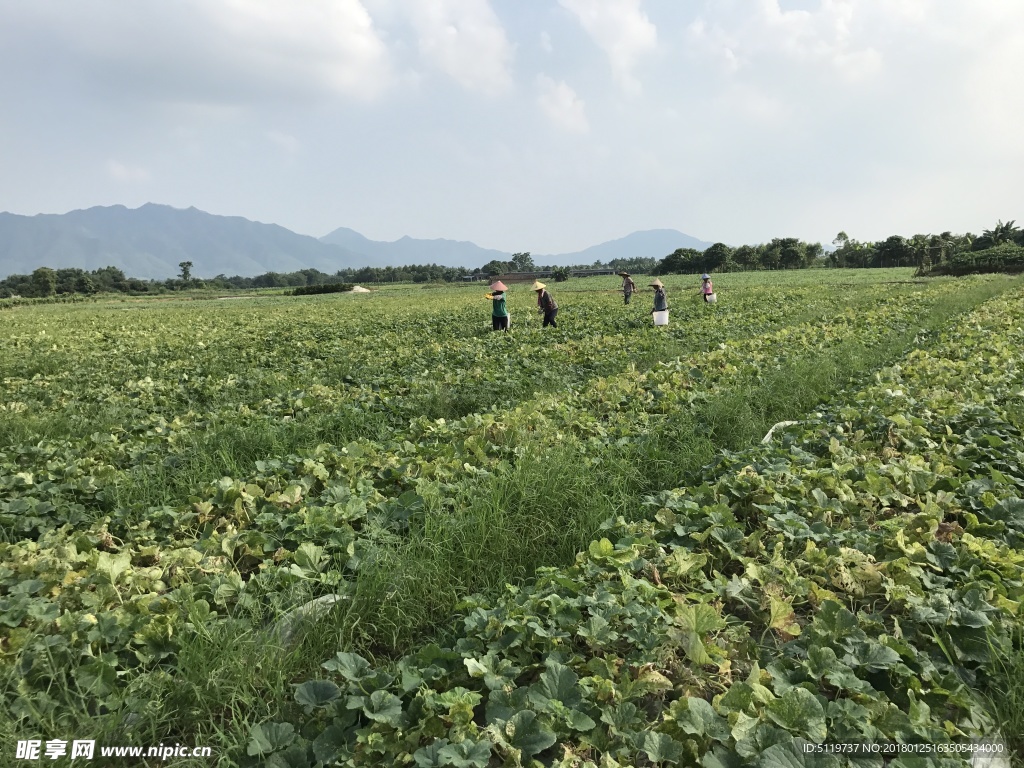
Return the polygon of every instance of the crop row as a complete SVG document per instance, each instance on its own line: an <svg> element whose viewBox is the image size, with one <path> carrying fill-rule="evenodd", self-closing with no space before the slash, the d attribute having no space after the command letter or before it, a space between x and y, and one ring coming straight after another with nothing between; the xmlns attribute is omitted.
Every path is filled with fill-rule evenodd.
<svg viewBox="0 0 1024 768"><path fill-rule="evenodd" d="M806 751L826 742L920 745L930 765L966 765L953 746L990 733L993 725L974 693L993 654L1006 647L1024 595L1024 371L1019 351L1024 343L1024 295L990 301L944 333L940 343L878 372L871 384L800 420L765 445L725 455L704 471L703 484L658 494L641 522L618 519L568 568L543 570L534 585L468 603L460 638L446 647L431 645L385 668L343 651L323 663L323 674L296 687L293 718L253 728L247 754L262 764L295 768L331 764L445 766L549 765L569 768L691 764L710 766L840 766L846 758L825 752L809 758ZM883 765L877 754L857 764Z"/></svg>

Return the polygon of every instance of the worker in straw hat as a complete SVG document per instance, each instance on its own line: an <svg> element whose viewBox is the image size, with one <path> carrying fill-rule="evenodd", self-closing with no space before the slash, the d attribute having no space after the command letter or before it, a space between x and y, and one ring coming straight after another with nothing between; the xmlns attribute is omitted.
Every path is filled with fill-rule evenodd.
<svg viewBox="0 0 1024 768"><path fill-rule="evenodd" d="M664 286L660 280L656 278L650 285L654 290L654 306L651 313L667 311L668 307L667 302L667 298Z"/></svg>
<svg viewBox="0 0 1024 768"><path fill-rule="evenodd" d="M556 317L558 309L558 305L546 289L546 285L536 280L531 287L537 293L538 301L538 311L543 314L543 322L542 327L552 326L557 328Z"/></svg>
<svg viewBox="0 0 1024 768"><path fill-rule="evenodd" d="M636 286L629 273L624 271L617 274L623 278L622 289L624 297L624 303L629 305L632 294L636 290Z"/></svg>
<svg viewBox="0 0 1024 768"><path fill-rule="evenodd" d="M654 290L654 307L651 313L656 312L665 311L668 309L667 302L667 298L664 286L660 280L657 278L649 284Z"/></svg>
<svg viewBox="0 0 1024 768"><path fill-rule="evenodd" d="M507 290L507 286L499 280L490 285L491 293L485 294L485 297L492 300L492 331L502 330L507 332L509 328L509 314L506 305L505 293Z"/></svg>

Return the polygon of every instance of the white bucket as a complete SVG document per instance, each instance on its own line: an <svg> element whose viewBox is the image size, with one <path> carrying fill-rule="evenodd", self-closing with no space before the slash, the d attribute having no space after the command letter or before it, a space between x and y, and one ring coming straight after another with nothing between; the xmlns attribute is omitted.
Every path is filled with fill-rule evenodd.
<svg viewBox="0 0 1024 768"><path fill-rule="evenodd" d="M714 293L710 294L707 294L707 302L710 303L716 303L717 301L717 295Z"/></svg>
<svg viewBox="0 0 1024 768"><path fill-rule="evenodd" d="M653 318L655 326L667 326L668 322L669 314L667 309L662 311L657 311L653 312Z"/></svg>

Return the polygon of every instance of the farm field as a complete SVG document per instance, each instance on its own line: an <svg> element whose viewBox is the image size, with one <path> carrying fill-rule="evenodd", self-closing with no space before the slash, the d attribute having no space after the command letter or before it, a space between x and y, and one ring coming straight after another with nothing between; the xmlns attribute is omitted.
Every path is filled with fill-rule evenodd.
<svg viewBox="0 0 1024 768"><path fill-rule="evenodd" d="M995 657L1010 647L1024 569L1022 284L1003 276L914 281L908 269L722 275L719 305L704 306L692 277L666 277L672 320L667 328L651 327L647 293L624 307L615 281L593 277L550 286L560 305L559 329L541 329L526 286L511 289L512 333L491 334L484 286L390 287L368 295L26 306L3 310L0 334L0 739L93 737L111 742L211 744L221 765L306 766L339 758L357 765L655 765L693 762L731 767L770 752L779 765L799 741L951 739L990 730L993 716L971 695ZM760 438L780 421L796 421L763 447Z"/></svg>

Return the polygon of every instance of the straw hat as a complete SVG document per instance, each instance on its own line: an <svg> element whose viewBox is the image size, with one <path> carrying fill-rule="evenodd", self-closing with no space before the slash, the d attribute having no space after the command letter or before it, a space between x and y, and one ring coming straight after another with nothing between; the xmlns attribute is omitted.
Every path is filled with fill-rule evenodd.
<svg viewBox="0 0 1024 768"><path fill-rule="evenodd" d="M533 291L546 289L546 285L540 282L535 280L535 281L531 287Z"/></svg>
<svg viewBox="0 0 1024 768"><path fill-rule="evenodd" d="M492 291L501 291L503 292L508 290L505 284L499 280L491 284L490 287Z"/></svg>
<svg viewBox="0 0 1024 768"><path fill-rule="evenodd" d="M631 277L630 273L626 272L620 272L616 275L623 277Z"/></svg>
<svg viewBox="0 0 1024 768"><path fill-rule="evenodd" d="M660 288L664 287L662 283L657 277L654 281L649 284L652 287Z"/></svg>

